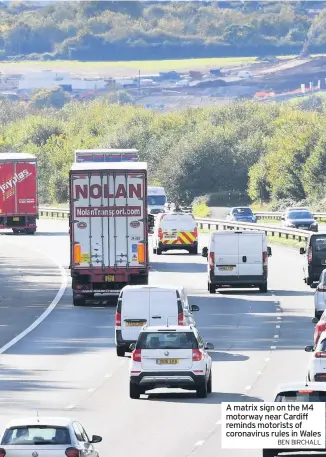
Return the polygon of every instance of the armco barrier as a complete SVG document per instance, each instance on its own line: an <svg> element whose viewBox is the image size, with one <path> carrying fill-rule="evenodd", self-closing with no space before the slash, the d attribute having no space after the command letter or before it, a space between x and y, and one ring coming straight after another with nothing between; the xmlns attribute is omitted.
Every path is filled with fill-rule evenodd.
<svg viewBox="0 0 326 457"><path fill-rule="evenodd" d="M305 241L308 237L310 232L305 230L285 228L275 227L276 226L261 225L254 223L228 222L224 220L210 219L206 219L196 218L200 229L217 230L224 229L222 230L232 229L241 230L239 229L250 230L260 230L269 235L281 238L292 239L300 241ZM49 217L57 219L60 218L69 218L69 209L51 208L40 208L39 212L41 217ZM269 213L258 213L261 214L271 214ZM280 217L281 213L277 213Z"/></svg>
<svg viewBox="0 0 326 457"><path fill-rule="evenodd" d="M254 214L256 215L257 219L257 220L262 219L269 219L280 220L283 213L284 212L255 212ZM314 217L316 217L316 219L320 221L321 220L326 219L326 213L313 213Z"/></svg>

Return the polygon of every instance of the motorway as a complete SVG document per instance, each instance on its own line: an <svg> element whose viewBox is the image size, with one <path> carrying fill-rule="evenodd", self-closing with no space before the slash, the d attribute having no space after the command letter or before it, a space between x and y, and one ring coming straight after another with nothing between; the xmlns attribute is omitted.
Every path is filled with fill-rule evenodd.
<svg viewBox="0 0 326 457"><path fill-rule="evenodd" d="M237 292L209 295L207 291L206 259L177 252L151 257L150 283L155 284L169 283L185 285L191 304L199 304L200 310L196 315L197 326L205 340L213 343L213 393L205 399L198 399L194 393L158 390L137 400L129 399L128 358L116 358L114 342L114 323L115 309L112 303L80 308L73 308L68 269L69 256L68 221L40 220L36 236L4 235L0 237L2 269L0 279L0 365L0 428L12 417L35 414L37 409L40 415L69 415L81 421L89 433L103 435L103 442L98 446L101 456L130 457L260 457L260 450L221 450L220 423L220 403L226 401L271 401L278 383L305 379L309 354L304 353L304 345L312 343L313 291L305 285L302 279L301 260L298 251L272 245L273 255L269 261L269 291L266 295L255 291ZM39 325L20 339L6 344L36 320ZM200 245L205 245L206 238L203 234ZM43 320L42 314L47 308L49 313Z"/></svg>

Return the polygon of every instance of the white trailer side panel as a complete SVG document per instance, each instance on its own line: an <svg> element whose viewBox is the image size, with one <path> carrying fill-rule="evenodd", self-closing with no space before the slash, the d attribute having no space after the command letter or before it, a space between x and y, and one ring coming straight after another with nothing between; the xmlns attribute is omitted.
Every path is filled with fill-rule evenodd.
<svg viewBox="0 0 326 457"><path fill-rule="evenodd" d="M144 221L146 213L145 202L146 190L146 178L145 171L125 172L100 171L76 172L72 176L73 213L72 217L73 221L72 228L73 244L81 245L81 260L79 264L74 263L74 268L78 267L121 268L135 268L144 267L144 262L139 254L138 245L143 243L146 239L146 225Z"/></svg>

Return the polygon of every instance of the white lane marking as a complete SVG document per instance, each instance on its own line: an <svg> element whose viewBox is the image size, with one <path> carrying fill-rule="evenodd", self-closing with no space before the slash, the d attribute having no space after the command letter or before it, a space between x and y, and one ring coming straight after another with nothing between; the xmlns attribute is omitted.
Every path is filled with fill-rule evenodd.
<svg viewBox="0 0 326 457"><path fill-rule="evenodd" d="M264 359L265 361L266 362L270 361L270 358L266 358Z"/></svg>
<svg viewBox="0 0 326 457"><path fill-rule="evenodd" d="M95 392L96 388L92 388L88 389L88 392L90 393Z"/></svg>
<svg viewBox="0 0 326 457"><path fill-rule="evenodd" d="M277 319L278 320L282 320L282 317L278 316Z"/></svg>
<svg viewBox="0 0 326 457"><path fill-rule="evenodd" d="M55 264L59 270L61 275L61 284L59 289L56 295L53 300L45 311L27 328L2 347L0 349L0 354L2 354L17 343L41 324L56 307L60 301L66 289L67 285L67 275L64 267L53 258L47 255L44 251L37 249L32 249L41 253Z"/></svg>
<svg viewBox="0 0 326 457"><path fill-rule="evenodd" d="M282 311L281 308L277 308L277 311L280 312Z"/></svg>
<svg viewBox="0 0 326 457"><path fill-rule="evenodd" d="M276 346L271 346L270 349L274 350L275 348L276 350Z"/></svg>
<svg viewBox="0 0 326 457"><path fill-rule="evenodd" d="M72 409L77 405L75 404L71 404L67 406L66 409Z"/></svg>
<svg viewBox="0 0 326 457"><path fill-rule="evenodd" d="M201 440L195 443L196 448L197 447L200 446L204 444L204 440Z"/></svg>
<svg viewBox="0 0 326 457"><path fill-rule="evenodd" d="M246 385L245 390L251 390L251 386L249 386L251 385L247 386Z"/></svg>
<svg viewBox="0 0 326 457"><path fill-rule="evenodd" d="M274 335L274 338L279 338L279 335Z"/></svg>
<svg viewBox="0 0 326 457"><path fill-rule="evenodd" d="M279 304L279 301L274 301L274 304Z"/></svg>
<svg viewBox="0 0 326 457"><path fill-rule="evenodd" d="M280 329L280 325L276 325L276 328L279 329Z"/></svg>

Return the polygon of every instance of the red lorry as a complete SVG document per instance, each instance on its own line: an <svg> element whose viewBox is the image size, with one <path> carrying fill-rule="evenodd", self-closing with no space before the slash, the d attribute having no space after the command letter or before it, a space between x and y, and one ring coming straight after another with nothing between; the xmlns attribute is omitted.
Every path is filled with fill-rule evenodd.
<svg viewBox="0 0 326 457"><path fill-rule="evenodd" d="M70 242L71 246L70 267L72 280L73 298L73 306L81 306L85 304L86 298L93 298L95 294L118 296L122 288L126 285L148 285L149 266L147 214L147 164L139 162L109 162L107 163L74 163L71 168L69 176L70 180Z"/></svg>
<svg viewBox="0 0 326 457"><path fill-rule="evenodd" d="M14 233L19 233L34 234L37 228L36 221L39 217L38 212L37 166L37 161L35 156L25 153L11 153L0 153L0 229L12 229Z"/></svg>

